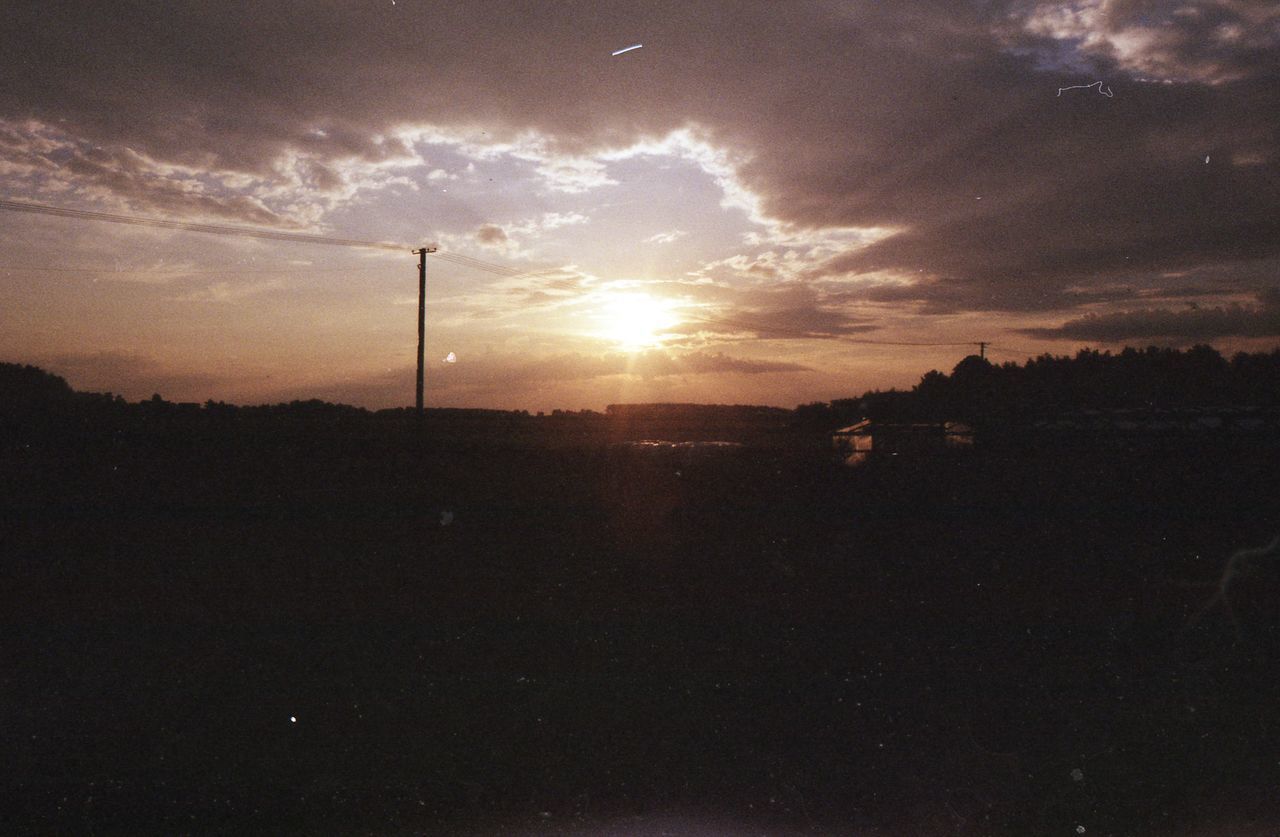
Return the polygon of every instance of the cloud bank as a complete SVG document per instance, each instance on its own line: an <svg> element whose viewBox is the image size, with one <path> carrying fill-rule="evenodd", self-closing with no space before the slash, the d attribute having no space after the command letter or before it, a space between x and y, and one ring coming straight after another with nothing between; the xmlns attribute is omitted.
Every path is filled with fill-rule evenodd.
<svg viewBox="0 0 1280 837"><path fill-rule="evenodd" d="M496 320L516 309L560 312L604 283L575 268L570 248L540 250L553 236L574 228L644 254L648 286L688 305L677 349L713 352L733 340L842 337L889 330L905 315L939 326L968 315L1040 339L1131 339L1275 335L1272 297L1239 303L1274 286L1280 240L1280 12L1265 0L1188 0L1176 2L997 0L777 3L770 0L505 2L358 2L92 3L87 0L18 0L7 7L0 48L0 188L8 198L309 230L344 231L375 204L415 237L485 256L565 267L557 282L492 282L457 303L454 323ZM639 224L643 192L632 188L671 158L695 165L721 191L721 211L752 231L726 243L711 223L653 212ZM1215 277L1197 309L1163 307L1185 275ZM443 203L438 212L407 198L430 190L438 197L484 186L483 201ZM537 183L535 200L516 199L503 173ZM548 369L588 370L551 352ZM642 41L646 47L615 59L618 44ZM1113 96L1069 89L1101 82ZM686 360L728 372L732 363Z"/></svg>
<svg viewBox="0 0 1280 837"><path fill-rule="evenodd" d="M8 164L38 167L45 126L25 133L13 125L52 126L86 145L44 174L156 205L272 223L278 216L252 196L212 198L193 185L147 177L144 170L179 167L256 181L260 192L295 177L322 191L340 186L346 166L375 166L414 157L401 132L416 124L456 130L483 124L492 143L536 135L545 165L574 174L574 188L591 188L592 156L689 127L739 162L734 175L770 217L794 228L885 227L900 233L826 261L817 274L840 277L884 269L930 277L921 294L951 293L953 306L975 310L1061 305L1062 286L1139 269L1258 258L1280 251L1280 182L1276 168L1280 18L1270 3L1209 1L1172 5L1119 3L994 3L794 4L782 15L773 3L406 4L176 4L159 13L144 5L18 3L5 30L0 110L10 126L4 146ZM623 31L644 33L646 49L626 62L609 60L609 48ZM1055 96L1058 87L1090 81L1105 76L1115 98ZM1181 82L1154 86L1137 80L1155 75ZM446 36L420 41L427 25Z"/></svg>

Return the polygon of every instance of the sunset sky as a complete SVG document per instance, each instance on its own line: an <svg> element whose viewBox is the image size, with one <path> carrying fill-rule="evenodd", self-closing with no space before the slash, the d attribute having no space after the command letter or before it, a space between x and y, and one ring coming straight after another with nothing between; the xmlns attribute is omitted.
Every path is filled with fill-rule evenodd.
<svg viewBox="0 0 1280 837"><path fill-rule="evenodd" d="M118 3L8 2L0 42L0 200L404 244L403 251L273 241L0 210L0 360L36 364L66 377L75 388L178 400L256 403L314 397L378 408L413 403L417 270L410 246L439 245L428 271L427 403L432 406L597 409L614 402L679 401L792 405L914 383L929 368L948 370L985 340L996 362L1092 347L1208 342L1227 352L1280 346L1280 6L1271 0L1004 2L442 2L415 0Z"/></svg>

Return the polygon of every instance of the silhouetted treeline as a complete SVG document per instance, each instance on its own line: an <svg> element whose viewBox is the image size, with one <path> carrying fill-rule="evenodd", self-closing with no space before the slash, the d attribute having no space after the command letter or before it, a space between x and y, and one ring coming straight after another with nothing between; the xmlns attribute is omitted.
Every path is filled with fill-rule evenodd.
<svg viewBox="0 0 1280 837"><path fill-rule="evenodd" d="M1073 357L1046 354L1025 362L998 365L978 356L965 357L949 374L930 370L912 390L869 391L860 397L801 405L793 411L764 406L684 404L611 404L603 415L590 411L556 411L549 417L593 427L602 421L632 428L649 427L654 433L714 433L731 427L777 427L787 423L799 429L825 431L867 418L888 421L966 421L981 425L1028 421L1083 409L1172 409L1192 407L1280 407L1280 349L1269 353L1238 353L1228 360L1210 346L1198 345L1184 351L1166 348L1125 349L1118 353L1083 349ZM286 426L369 427L408 423L416 417L409 407L374 411L315 399L261 406L238 406L210 400L202 404L168 402L158 394L135 404L113 394L75 392L62 378L31 366L0 362L0 419L9 430L53 431L66 425L169 428L210 426L232 422ZM430 408L427 422L462 427L532 427L536 419L525 410Z"/></svg>
<svg viewBox="0 0 1280 837"><path fill-rule="evenodd" d="M127 418L151 423L189 419L228 420L280 419L306 422L329 423L375 420L403 420L415 417L412 408L396 408L373 411L345 404L336 404L318 399L296 400L274 404L243 406L209 399L203 403L167 401L159 393L133 404L117 394L74 391L63 378L30 365L0 363L0 416L10 422L70 414L100 419ZM471 420L529 418L529 412L463 408L430 408L427 414L440 418Z"/></svg>
<svg viewBox="0 0 1280 837"><path fill-rule="evenodd" d="M866 418L888 421L925 421L958 420L982 424L1025 421L1081 409L1169 409L1201 407L1280 405L1280 349L1269 353L1238 353L1228 360L1210 346L1198 345L1186 350L1151 347L1146 349L1126 348L1115 355L1108 351L1082 350L1074 357L1043 355L1021 365L1011 362L999 365L974 355L962 359L949 375L935 370L927 373L911 391L870 391L861 397L798 406L797 421L806 426L836 427Z"/></svg>
<svg viewBox="0 0 1280 837"><path fill-rule="evenodd" d="M532 416L528 410L509 410L430 407L422 418L411 407L372 410L313 399L266 405L240 406L219 401L172 402L157 394L135 403L114 394L76 392L60 377L31 366L0 364L0 440L112 439L116 444L136 440L170 449L199 444L231 442L259 447L283 444L332 445L360 438L386 443L392 437L424 437L448 444L500 446L522 445L607 444L629 439L720 440L774 444L780 435L789 435L791 410L745 405L658 404L611 405L607 414L589 410L557 410Z"/></svg>

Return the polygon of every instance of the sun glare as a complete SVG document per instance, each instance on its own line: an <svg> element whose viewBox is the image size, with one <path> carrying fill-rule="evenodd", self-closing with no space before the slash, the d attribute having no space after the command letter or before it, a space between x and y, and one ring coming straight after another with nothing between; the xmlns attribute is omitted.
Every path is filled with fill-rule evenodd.
<svg viewBox="0 0 1280 837"><path fill-rule="evenodd" d="M639 293L621 293L610 295L601 307L598 318L601 325L598 335L616 343L622 348L630 352L658 346L665 332L677 323L678 318L671 312L671 303Z"/></svg>

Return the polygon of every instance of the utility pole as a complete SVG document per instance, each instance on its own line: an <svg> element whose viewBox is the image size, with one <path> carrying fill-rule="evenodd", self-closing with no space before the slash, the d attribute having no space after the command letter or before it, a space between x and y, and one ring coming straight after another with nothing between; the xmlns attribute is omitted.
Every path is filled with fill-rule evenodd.
<svg viewBox="0 0 1280 837"><path fill-rule="evenodd" d="M438 247L423 247L412 252L419 255L419 282L417 363L416 392L416 408L417 414L420 418L424 416L424 354L425 332L425 301L426 279L426 256L437 251Z"/></svg>
<svg viewBox="0 0 1280 837"><path fill-rule="evenodd" d="M977 344L980 348L980 358L985 359L985 348L990 345L989 341L978 341Z"/></svg>

